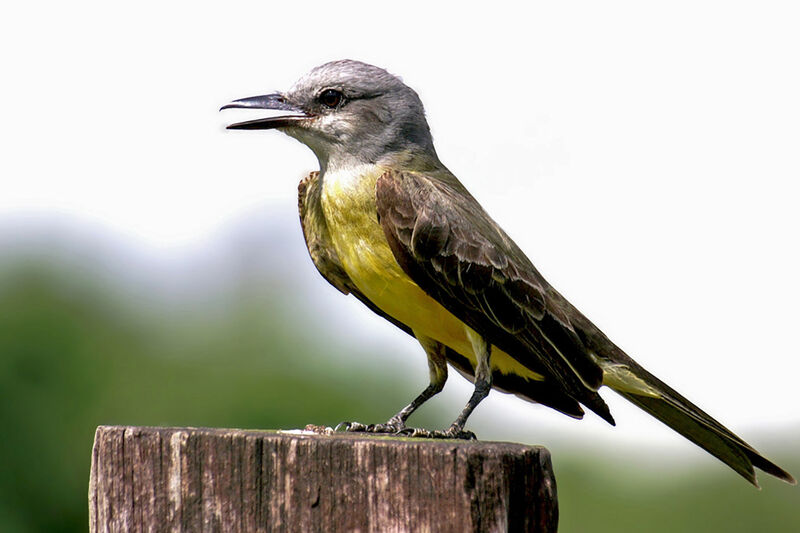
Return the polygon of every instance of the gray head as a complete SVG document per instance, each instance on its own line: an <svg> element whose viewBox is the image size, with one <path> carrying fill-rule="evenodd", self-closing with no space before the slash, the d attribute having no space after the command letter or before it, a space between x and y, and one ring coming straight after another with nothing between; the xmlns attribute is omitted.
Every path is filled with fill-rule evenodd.
<svg viewBox="0 0 800 533"><path fill-rule="evenodd" d="M311 148L317 156L323 171L330 164L336 165L351 164L355 162L374 163L392 154L405 153L436 158L430 131L424 115L424 108L417 94L397 77L378 67L352 60L341 60L328 63L315 68L296 82L292 88L285 92L237 100L221 108L258 108L292 111L291 115L254 120L230 125L227 129L278 129L299 140Z"/></svg>

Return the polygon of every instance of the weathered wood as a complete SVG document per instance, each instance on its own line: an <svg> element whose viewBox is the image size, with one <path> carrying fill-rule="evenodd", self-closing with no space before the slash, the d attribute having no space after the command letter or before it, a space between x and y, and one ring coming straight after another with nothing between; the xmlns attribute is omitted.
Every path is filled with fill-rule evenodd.
<svg viewBox="0 0 800 533"><path fill-rule="evenodd" d="M201 532L322 531L556 531L558 517L555 479L547 449L506 443L418 440L349 434L317 435L310 432L277 432L184 428L98 427L93 450L89 494L90 532L149 531Z"/></svg>

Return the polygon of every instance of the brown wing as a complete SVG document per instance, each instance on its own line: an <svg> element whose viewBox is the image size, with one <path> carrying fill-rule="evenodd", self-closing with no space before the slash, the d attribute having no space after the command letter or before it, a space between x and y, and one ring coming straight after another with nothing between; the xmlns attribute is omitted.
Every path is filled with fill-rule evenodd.
<svg viewBox="0 0 800 533"><path fill-rule="evenodd" d="M321 275L336 288L345 294L352 294L374 312L413 337L413 332L409 327L387 315L361 293L344 270L331 241L328 228L320 204L320 186L318 172L313 172L298 184L298 205L303 232L311 258ZM493 376L493 384L496 388L548 406L575 418L581 418L584 414L577 401L550 383L531 381L515 376L495 372ZM448 347L445 354L448 360L460 373L470 376L474 373L467 358Z"/></svg>
<svg viewBox="0 0 800 533"><path fill-rule="evenodd" d="M524 365L546 376L572 397L609 419L607 408L596 392L602 382L602 371L571 324L569 316L577 311L544 280L525 255L449 172L440 171L435 175L388 171L377 182L376 198L379 219L390 246L398 262L407 274L424 290L460 319Z"/></svg>

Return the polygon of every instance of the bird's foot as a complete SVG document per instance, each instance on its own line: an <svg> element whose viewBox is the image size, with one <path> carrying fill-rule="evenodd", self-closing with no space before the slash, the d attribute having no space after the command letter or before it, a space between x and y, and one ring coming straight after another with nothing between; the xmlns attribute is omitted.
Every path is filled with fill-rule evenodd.
<svg viewBox="0 0 800 533"><path fill-rule="evenodd" d="M393 417L383 424L375 424L368 427L367 431L375 433L398 434L405 429L405 424L403 420L398 417Z"/></svg>
<svg viewBox="0 0 800 533"><path fill-rule="evenodd" d="M359 422L353 422L349 421L347 422L342 422L335 426L334 431L339 432L365 432L368 426Z"/></svg>
<svg viewBox="0 0 800 533"><path fill-rule="evenodd" d="M367 425L359 422L343 422L336 426L335 431L355 432L360 432L378 434L387 434L394 435L399 434L405 429L405 425L403 421L397 417L393 417L385 423L379 424L371 424Z"/></svg>
<svg viewBox="0 0 800 533"><path fill-rule="evenodd" d="M418 428L406 427L403 421L398 418L394 417L383 424L371 424L367 425L359 422L342 422L336 426L335 431L354 432L358 432L389 435L398 435L411 438L440 439L477 440L476 435L472 432L454 425L446 430L435 430L433 431L422 428Z"/></svg>
<svg viewBox="0 0 800 533"><path fill-rule="evenodd" d="M476 440L478 439L473 432L452 426L446 430L438 430L432 431L421 428L405 428L399 432L401 435L413 438L442 439Z"/></svg>

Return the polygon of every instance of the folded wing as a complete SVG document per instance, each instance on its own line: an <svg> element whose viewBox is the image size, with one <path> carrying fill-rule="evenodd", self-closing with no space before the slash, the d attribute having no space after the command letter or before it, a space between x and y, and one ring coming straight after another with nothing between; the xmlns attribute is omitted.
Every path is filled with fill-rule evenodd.
<svg viewBox="0 0 800 533"><path fill-rule="evenodd" d="M445 171L437 171L436 175L413 172L399 172L388 170L378 179L376 191L377 209L380 223L395 257L406 273L424 290L457 317L528 368L543 374L567 394L610 420L607 408L595 391L602 385L603 371L570 323L571 306L542 277L524 254L452 175Z"/></svg>

